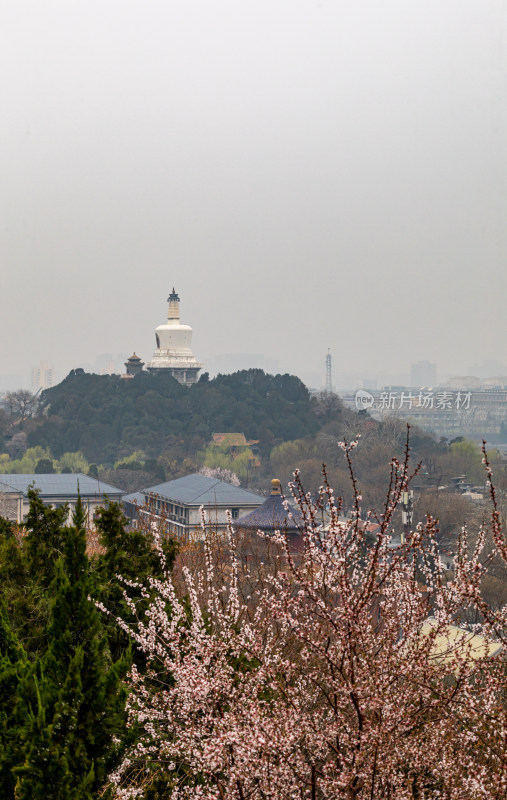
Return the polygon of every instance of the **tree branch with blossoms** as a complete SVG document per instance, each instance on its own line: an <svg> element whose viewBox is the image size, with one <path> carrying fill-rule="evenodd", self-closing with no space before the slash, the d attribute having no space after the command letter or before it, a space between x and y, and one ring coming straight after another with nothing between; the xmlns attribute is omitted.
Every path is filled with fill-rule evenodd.
<svg viewBox="0 0 507 800"><path fill-rule="evenodd" d="M137 623L132 640L145 654L149 667L146 674L131 670L128 719L140 729L140 739L110 781L119 800L143 797L149 785L162 781L164 796L173 800L354 800L504 800L507 793L507 744L506 673L503 653L493 654L507 637L506 611L494 612L483 600L480 586L487 569L484 559L485 527L471 549L466 528L462 531L451 578L439 559L436 521L431 516L417 523L400 546L393 543L397 507L415 472L411 472L408 437L403 462L391 461L389 490L383 510L365 517L380 522L373 542L366 536L362 506L352 466L356 442L342 445L355 494L351 519L341 517L342 501L335 498L325 476L315 501L304 490L297 472L289 489L302 517L298 548L284 531L247 533L230 524L225 539L218 543L203 520L202 559L188 563L183 549L176 574L150 580L145 594L151 598L147 614ZM495 503L490 466L484 451L493 504L490 526L498 557L507 559L507 547ZM477 612L479 623L466 627L470 608Z"/></svg>

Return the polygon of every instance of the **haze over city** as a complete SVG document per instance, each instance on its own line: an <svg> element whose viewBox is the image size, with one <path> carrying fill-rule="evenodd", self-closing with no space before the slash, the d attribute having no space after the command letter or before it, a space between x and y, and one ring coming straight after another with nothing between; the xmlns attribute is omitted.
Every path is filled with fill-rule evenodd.
<svg viewBox="0 0 507 800"><path fill-rule="evenodd" d="M5 4L0 34L3 86L2 275L2 388L16 388L42 358L53 364L60 379L73 367L94 364L98 353L138 353L147 361L155 349L154 328L165 319L167 295L174 284L180 296L182 321L194 326L193 350L202 364L241 363L256 354L276 371L297 373L310 385L323 384L326 349L332 348L334 378L408 374L411 363L426 358L442 373L467 375L472 365L505 365L506 218L507 214L506 4L497 0L351 2L296 0L244 2L189 0L185 3L112 1L77 4L31 1Z"/></svg>

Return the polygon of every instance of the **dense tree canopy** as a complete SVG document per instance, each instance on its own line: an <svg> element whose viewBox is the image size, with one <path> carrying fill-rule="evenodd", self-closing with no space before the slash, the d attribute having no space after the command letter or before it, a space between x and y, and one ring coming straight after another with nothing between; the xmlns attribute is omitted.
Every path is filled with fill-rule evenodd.
<svg viewBox="0 0 507 800"><path fill-rule="evenodd" d="M209 441L214 431L241 431L250 439L259 439L267 452L276 444L285 440L314 434L320 426L309 392L297 377L289 375L267 375L261 370L255 369L219 376L212 380L201 381L190 387L183 387L170 375L142 373L131 380L124 380L118 376L102 376L74 371L59 385L45 391L40 399L44 422L30 431L28 445L50 448L54 457L59 458L63 453L81 451L90 462L111 463L141 448L147 455L157 456L166 447L181 440L196 439L196 449Z"/></svg>

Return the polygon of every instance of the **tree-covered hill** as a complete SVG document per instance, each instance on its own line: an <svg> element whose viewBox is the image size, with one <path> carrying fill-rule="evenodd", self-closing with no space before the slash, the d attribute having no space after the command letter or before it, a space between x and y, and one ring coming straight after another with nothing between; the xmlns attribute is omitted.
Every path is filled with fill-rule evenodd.
<svg viewBox="0 0 507 800"><path fill-rule="evenodd" d="M101 376L74 369L59 385L45 391L41 398L42 421L28 433L28 445L49 448L56 459L66 452L81 451L90 462L113 463L119 458L141 448L148 456L156 457L166 448L184 440L187 448L194 451L209 441L214 431L242 431L248 439L260 439L262 450L267 453L278 443L315 434L321 425L315 403L299 378L289 375L268 375L258 368L208 379L206 374L192 387L183 387L170 375L142 373L129 381L116 376Z"/></svg>

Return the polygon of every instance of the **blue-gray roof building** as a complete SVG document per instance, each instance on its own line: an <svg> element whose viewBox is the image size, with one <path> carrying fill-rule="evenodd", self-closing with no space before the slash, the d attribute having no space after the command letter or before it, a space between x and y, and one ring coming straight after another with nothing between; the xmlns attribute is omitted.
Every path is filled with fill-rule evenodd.
<svg viewBox="0 0 507 800"><path fill-rule="evenodd" d="M154 520L158 519L164 522L169 532L180 537L192 533L199 533L201 524L201 506L205 510L208 521L214 530L224 529L228 523L228 511L234 520L263 504L264 498L254 493L215 478L211 478L198 473L190 475L156 485L124 497L123 502L127 516L134 520L141 512Z"/></svg>
<svg viewBox="0 0 507 800"><path fill-rule="evenodd" d="M0 474L0 515L19 523L23 522L29 509L28 490L32 487L38 490L42 501L47 505L54 507L68 506L70 519L79 494L87 517L87 524L92 528L96 509L108 500L120 502L124 494L123 490L116 488L84 474L11 474Z"/></svg>

